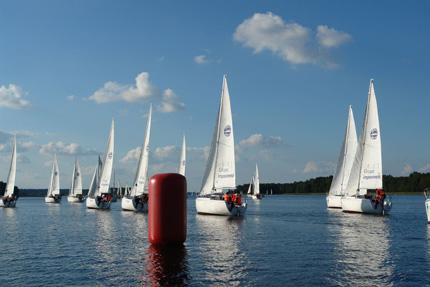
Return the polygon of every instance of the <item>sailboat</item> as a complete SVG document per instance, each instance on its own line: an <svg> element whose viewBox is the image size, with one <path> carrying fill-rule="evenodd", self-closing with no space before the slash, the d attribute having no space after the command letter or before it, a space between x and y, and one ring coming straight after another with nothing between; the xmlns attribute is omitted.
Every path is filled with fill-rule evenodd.
<svg viewBox="0 0 430 287"><path fill-rule="evenodd" d="M260 192L259 176L258 167L256 163L256 169L254 175L252 179L252 188L251 197L252 199L256 199L260 200L262 197L261 193ZM248 192L249 194L249 191Z"/></svg>
<svg viewBox="0 0 430 287"><path fill-rule="evenodd" d="M77 202L81 203L85 200L84 199L82 192L82 180L80 168L78 161L78 157L76 156L75 160L75 164L73 169L71 185L68 197L67 196L68 202Z"/></svg>
<svg viewBox="0 0 430 287"><path fill-rule="evenodd" d="M427 217L428 224L430 224L430 188L426 188L424 191L424 194L426 198L425 204Z"/></svg>
<svg viewBox="0 0 430 287"><path fill-rule="evenodd" d="M122 210L137 211L148 211L148 195L145 189L148 185L148 168L149 148L150 130L151 126L152 108L152 104L151 104L148 117L145 136L142 146L134 183L129 195L123 197L121 204Z"/></svg>
<svg viewBox="0 0 430 287"><path fill-rule="evenodd" d="M16 135L14 138L14 144L12 154L11 163L8 176L5 192L3 196L0 201L0 207L14 207L16 206L16 202L18 199L18 194L14 193L15 182L16 172Z"/></svg>
<svg viewBox="0 0 430 287"><path fill-rule="evenodd" d="M45 198L45 202L48 203L61 203L60 185L59 171L58 166L56 154L54 156L54 160L52 168L50 183L48 187L47 195Z"/></svg>
<svg viewBox="0 0 430 287"><path fill-rule="evenodd" d="M111 175L113 166L114 146L114 119L112 119L111 127L107 146L105 154L103 163L102 164L99 158L90 187L88 196L86 200L86 207L94 209L109 209L110 207L112 197L109 193L109 187L111 179Z"/></svg>
<svg viewBox="0 0 430 287"><path fill-rule="evenodd" d="M231 108L226 76L224 75L223 80L223 84L220 104L209 155L202 183L201 191L196 199L196 211L201 214L226 215L241 215L245 214L247 207L246 199L243 203L241 195L232 192L236 187L235 159L233 126Z"/></svg>
<svg viewBox="0 0 430 287"><path fill-rule="evenodd" d="M183 140L181 154L180 163L178 171L178 173L184 176L185 176L186 158L186 146L185 135L183 135Z"/></svg>
<svg viewBox="0 0 430 287"><path fill-rule="evenodd" d="M387 197L380 200L367 193L376 190L382 190L383 186L382 161L381 142L379 120L377 104L372 78L370 83L366 110L362 128L355 156L345 194L342 198L342 208L344 212L355 213L388 214L392 206L391 197Z"/></svg>
<svg viewBox="0 0 430 287"><path fill-rule="evenodd" d="M352 106L349 106L349 114L345 133L339 156L337 165L329 191L326 200L328 208L337 208L341 209L342 207L341 199L345 192L348 182L350 175L351 170L354 160L358 142L357 141L356 128L354 119L353 115Z"/></svg>

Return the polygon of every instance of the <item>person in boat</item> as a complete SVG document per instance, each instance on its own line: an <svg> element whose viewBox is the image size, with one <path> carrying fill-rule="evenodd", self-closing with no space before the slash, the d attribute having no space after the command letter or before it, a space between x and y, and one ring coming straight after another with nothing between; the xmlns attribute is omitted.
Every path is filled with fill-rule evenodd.
<svg viewBox="0 0 430 287"><path fill-rule="evenodd" d="M225 195L224 193L224 197L223 195L225 201L228 203L232 202L231 201L231 199L229 194L228 191Z"/></svg>
<svg viewBox="0 0 430 287"><path fill-rule="evenodd" d="M377 206L379 202L382 206L383 204L383 203L386 197L385 192L381 189L377 189L376 191L375 204L375 209Z"/></svg>

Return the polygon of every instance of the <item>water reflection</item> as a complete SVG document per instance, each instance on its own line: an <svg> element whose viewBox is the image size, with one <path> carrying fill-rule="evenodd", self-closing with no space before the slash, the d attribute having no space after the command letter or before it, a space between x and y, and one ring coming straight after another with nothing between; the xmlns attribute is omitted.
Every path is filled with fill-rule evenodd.
<svg viewBox="0 0 430 287"><path fill-rule="evenodd" d="M240 248L242 236L241 233L241 225L245 222L245 218L214 216L196 215L196 225L201 238L199 238L199 253L204 254L201 258L204 272L204 278L199 278L202 285L211 286L237 286L242 285L247 275L247 263L246 253Z"/></svg>
<svg viewBox="0 0 430 287"><path fill-rule="evenodd" d="M184 245L174 246L158 246L150 245L147 251L145 261L146 269L145 267L146 277L141 281L145 282L144 286L186 286L190 283L191 279L188 269L188 260L187 251Z"/></svg>
<svg viewBox="0 0 430 287"><path fill-rule="evenodd" d="M386 217L380 216L348 214L330 211L329 216L331 223L331 232L337 234L334 253L335 257L334 269L332 275L328 280L339 286L392 286L392 279L394 271L394 267L390 264L389 241L390 231L387 225Z"/></svg>

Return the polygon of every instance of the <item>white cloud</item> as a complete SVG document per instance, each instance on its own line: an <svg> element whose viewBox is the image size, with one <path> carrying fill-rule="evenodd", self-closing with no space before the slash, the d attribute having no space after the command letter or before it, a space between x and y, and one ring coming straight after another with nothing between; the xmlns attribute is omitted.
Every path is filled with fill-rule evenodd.
<svg viewBox="0 0 430 287"><path fill-rule="evenodd" d="M308 161L303 171L301 172L306 173L326 173L328 172L332 173L333 172L335 168L335 164L331 162L320 161L322 162Z"/></svg>
<svg viewBox="0 0 430 287"><path fill-rule="evenodd" d="M275 136L265 137L261 134L253 134L255 135L251 135L248 139L242 140L236 145L236 149L238 152L242 152L244 148L249 147L254 147L258 146L263 147L274 147L283 145L283 142L281 137L279 136Z"/></svg>
<svg viewBox="0 0 430 287"><path fill-rule="evenodd" d="M331 48L336 47L349 43L352 39L351 35L348 34L334 29L326 26L319 25L317 28L317 34L316 36L319 43L323 46L327 48Z"/></svg>
<svg viewBox="0 0 430 287"><path fill-rule="evenodd" d="M120 85L114 82L109 82L105 83L103 87L98 90L92 95L87 99L93 100L98 103L105 103L118 101L135 102L147 102L152 99L160 96L160 92L158 88L153 85L149 80L149 73L143 72L135 77L136 86L128 85Z"/></svg>
<svg viewBox="0 0 430 287"><path fill-rule="evenodd" d="M141 150L141 146L136 147L136 148L129 151L124 158L120 159L119 161L123 163L136 162L137 162L140 156Z"/></svg>
<svg viewBox="0 0 430 287"><path fill-rule="evenodd" d="M430 164L427 164L427 165L419 169L419 172L423 173L426 172L430 172Z"/></svg>
<svg viewBox="0 0 430 287"><path fill-rule="evenodd" d="M5 87L4 85L0 86L0 107L3 107L15 109L29 108L32 107L31 103L28 101L21 98L24 94L19 86L14 85L9 83L9 87Z"/></svg>
<svg viewBox="0 0 430 287"><path fill-rule="evenodd" d="M198 55L200 56L195 56L194 59L195 62L199 64L205 64L209 62L210 62L210 61L206 59L206 55Z"/></svg>
<svg viewBox="0 0 430 287"><path fill-rule="evenodd" d="M301 64L321 64L331 68L337 66L331 59L328 53L328 49L345 44L351 40L351 36L343 32L339 32L332 28L330 29L326 26L317 26L317 39L313 39L313 33L311 29L296 23L287 23L280 17L269 12L265 14L256 13L250 18L245 20L237 27L233 37L234 40L242 43L246 47L254 48L254 53L259 53L265 50L269 50L284 60L294 65ZM318 44L321 44L323 49L318 49Z"/></svg>
<svg viewBox="0 0 430 287"><path fill-rule="evenodd" d="M180 151L178 147L174 146L168 146L164 147L157 147L154 153L155 158L161 161L179 161L180 155Z"/></svg>
<svg viewBox="0 0 430 287"><path fill-rule="evenodd" d="M97 155L98 153L97 151L93 150L87 150L81 146L75 143L66 144L60 141L56 143L51 142L47 143L49 144L41 145L39 152L41 154L51 155L55 153L63 155Z"/></svg>
<svg viewBox="0 0 430 287"><path fill-rule="evenodd" d="M179 102L180 98L170 89L168 89L164 91L161 103L161 105L157 106L157 108L160 112L164 113L168 113L184 109L185 105L185 104Z"/></svg>
<svg viewBox="0 0 430 287"><path fill-rule="evenodd" d="M413 170L412 166L410 164L406 164L405 168L404 166L402 173L401 171L401 175L409 175Z"/></svg>
<svg viewBox="0 0 430 287"><path fill-rule="evenodd" d="M75 99L75 95L69 95L68 97L67 95L67 100L71 101Z"/></svg>

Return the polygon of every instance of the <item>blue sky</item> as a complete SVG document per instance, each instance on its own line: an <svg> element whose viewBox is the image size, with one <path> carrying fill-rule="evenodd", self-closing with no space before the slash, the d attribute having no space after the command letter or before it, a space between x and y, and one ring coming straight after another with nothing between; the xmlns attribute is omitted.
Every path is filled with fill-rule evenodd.
<svg viewBox="0 0 430 287"><path fill-rule="evenodd" d="M223 74L227 75L233 113L237 163L237 184L249 183L257 162L259 167L261 182L285 183L333 174L347 121L348 105L352 104L358 133L361 127L367 96L369 81L373 77L380 115L384 173L399 176L415 171L430 172L428 115L430 83L429 1L223 1L0 1L0 111L2 118L0 129L0 180L6 181L14 134L17 134L18 166L16 185L22 188L47 188L53 156L57 151L62 188L69 188L75 154L79 156L85 188L89 187L92 172L99 154L104 155L111 119L115 118L115 143L114 168L123 185L131 185L135 174L139 149L143 140L150 102L154 106L150 144L149 173L175 172L178 168L182 136L185 132L187 143L187 176L189 191L199 191L219 104Z"/></svg>

